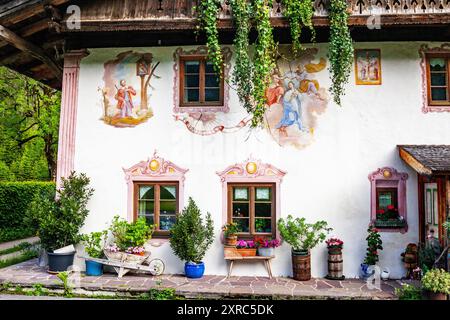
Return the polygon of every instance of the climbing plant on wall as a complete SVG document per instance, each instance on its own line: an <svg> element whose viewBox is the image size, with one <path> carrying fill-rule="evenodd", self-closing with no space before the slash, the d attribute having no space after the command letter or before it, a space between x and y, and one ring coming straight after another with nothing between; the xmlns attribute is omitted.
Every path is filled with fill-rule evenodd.
<svg viewBox="0 0 450 320"><path fill-rule="evenodd" d="M336 104L341 105L341 98L345 93L344 88L349 79L354 56L354 50L351 35L347 23L349 15L347 8L346 0L332 0L330 3L329 13L330 23L330 32L329 55L330 65L329 69L331 77L332 83L330 90L332 93Z"/></svg>
<svg viewBox="0 0 450 320"><path fill-rule="evenodd" d="M314 10L313 1L309 0L283 0L284 9L283 14L285 17L289 19L292 42L293 52L297 55L301 51L302 47L300 40L303 25L311 30L312 40L316 39L315 38L315 30L313 26L312 19L314 14Z"/></svg>
<svg viewBox="0 0 450 320"><path fill-rule="evenodd" d="M262 126L266 105L265 93L270 83L270 77L276 67L277 45L274 40L270 16L272 8L272 0L229 0L236 30L234 41L236 61L233 71L231 82L235 87L240 101L247 111L253 115L252 127ZM330 90L334 97L334 101L340 106L345 85L348 81L353 60L353 49L351 36L347 24L348 16L346 0L331 0L329 5L330 27L331 31L329 51L330 67L329 67L332 83ZM199 30L203 30L207 35L208 58L214 65L215 70L219 72L222 67L223 63L218 36L217 21L218 14L221 7L221 0L199 0L198 8ZM310 29L313 41L316 38L312 20L314 13L313 0L282 0L284 8L283 15L289 19L294 54L300 53L302 46L300 42L302 28L306 27ZM254 51L251 55L250 44L250 32L253 26L256 31L257 36L254 44Z"/></svg>

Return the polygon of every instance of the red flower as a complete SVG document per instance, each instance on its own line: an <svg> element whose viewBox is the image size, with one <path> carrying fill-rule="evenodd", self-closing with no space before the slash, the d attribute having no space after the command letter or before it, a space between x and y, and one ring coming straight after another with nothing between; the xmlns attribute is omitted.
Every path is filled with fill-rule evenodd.
<svg viewBox="0 0 450 320"><path fill-rule="evenodd" d="M392 205L388 205L387 208L389 210L393 210L396 208Z"/></svg>
<svg viewBox="0 0 450 320"><path fill-rule="evenodd" d="M382 209L378 209L380 210L377 210L377 214L384 214L385 212L386 211Z"/></svg>

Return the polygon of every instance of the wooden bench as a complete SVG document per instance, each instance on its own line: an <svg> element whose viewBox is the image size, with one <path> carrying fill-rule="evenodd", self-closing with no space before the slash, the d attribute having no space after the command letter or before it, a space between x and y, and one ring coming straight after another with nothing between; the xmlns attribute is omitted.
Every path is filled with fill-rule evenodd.
<svg viewBox="0 0 450 320"><path fill-rule="evenodd" d="M237 251L235 247L225 247L224 250L224 258L225 260L230 262L229 267L228 276L226 277L230 277L231 275L234 264L235 261L239 261L256 262L260 261L264 262L265 267L268 273L270 279L272 279L271 260L276 257L274 256L267 256L269 257L261 256L241 256Z"/></svg>

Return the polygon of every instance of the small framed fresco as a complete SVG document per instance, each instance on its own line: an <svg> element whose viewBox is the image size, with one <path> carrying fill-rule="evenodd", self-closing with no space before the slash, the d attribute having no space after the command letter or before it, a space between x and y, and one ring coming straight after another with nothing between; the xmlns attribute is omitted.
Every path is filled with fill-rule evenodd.
<svg viewBox="0 0 450 320"><path fill-rule="evenodd" d="M381 68L381 49L355 49L355 71L356 85L381 85L382 81Z"/></svg>

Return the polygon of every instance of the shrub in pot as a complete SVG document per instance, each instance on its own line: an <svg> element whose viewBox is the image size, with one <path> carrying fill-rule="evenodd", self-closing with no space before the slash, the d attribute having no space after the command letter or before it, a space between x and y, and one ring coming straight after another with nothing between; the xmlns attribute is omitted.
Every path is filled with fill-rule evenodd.
<svg viewBox="0 0 450 320"><path fill-rule="evenodd" d="M449 273L442 269L432 269L425 274L422 279L422 287L424 291L424 296L429 300L447 300L447 297L450 293L450 273Z"/></svg>
<svg viewBox="0 0 450 320"><path fill-rule="evenodd" d="M104 248L107 235L107 231L105 230L100 232L93 232L89 234L82 235L81 239L85 247L86 252L91 258L95 258L100 259L104 257L103 248ZM103 264L99 263L100 262L85 260L86 268L86 275L91 276L98 276L103 274Z"/></svg>
<svg viewBox="0 0 450 320"><path fill-rule="evenodd" d="M205 267L202 260L214 239L214 233L213 222L209 213L207 213L205 222L204 222L199 209L192 198L189 198L188 206L183 209L170 231L170 245L175 255L185 262L185 273L188 278L199 278L203 276Z"/></svg>
<svg viewBox="0 0 450 320"><path fill-rule="evenodd" d="M286 219L280 218L278 221L278 228L282 239L292 246L292 252L293 276L295 280L307 281L311 279L310 256L310 250L320 243L324 241L328 232L332 230L325 221L319 221L313 224L307 223L305 218L294 218L289 214Z"/></svg>
<svg viewBox="0 0 450 320"><path fill-rule="evenodd" d="M76 245L80 240L80 236L79 232L84 223L89 211L87 207L88 202L92 195L94 190L89 187L90 180L84 173L78 174L72 172L68 178L61 178L61 186L57 193L56 199L50 199L37 195L30 205L27 216L37 227L37 234L40 238L41 244L48 254L49 272L54 273L66 271L68 267L72 265L75 251L63 253L54 253L57 249L72 245Z"/></svg>
<svg viewBox="0 0 450 320"><path fill-rule="evenodd" d="M367 232L368 230L367 243L366 256L363 263L361 265L361 278L366 279L371 276L374 272L374 267L379 260L379 250L383 250L381 237L378 229L373 226L369 226Z"/></svg>
<svg viewBox="0 0 450 320"><path fill-rule="evenodd" d="M225 241L225 245L228 246L236 246L237 242L237 233L239 232L239 228L237 224L233 222L226 224L222 227L222 229Z"/></svg>

